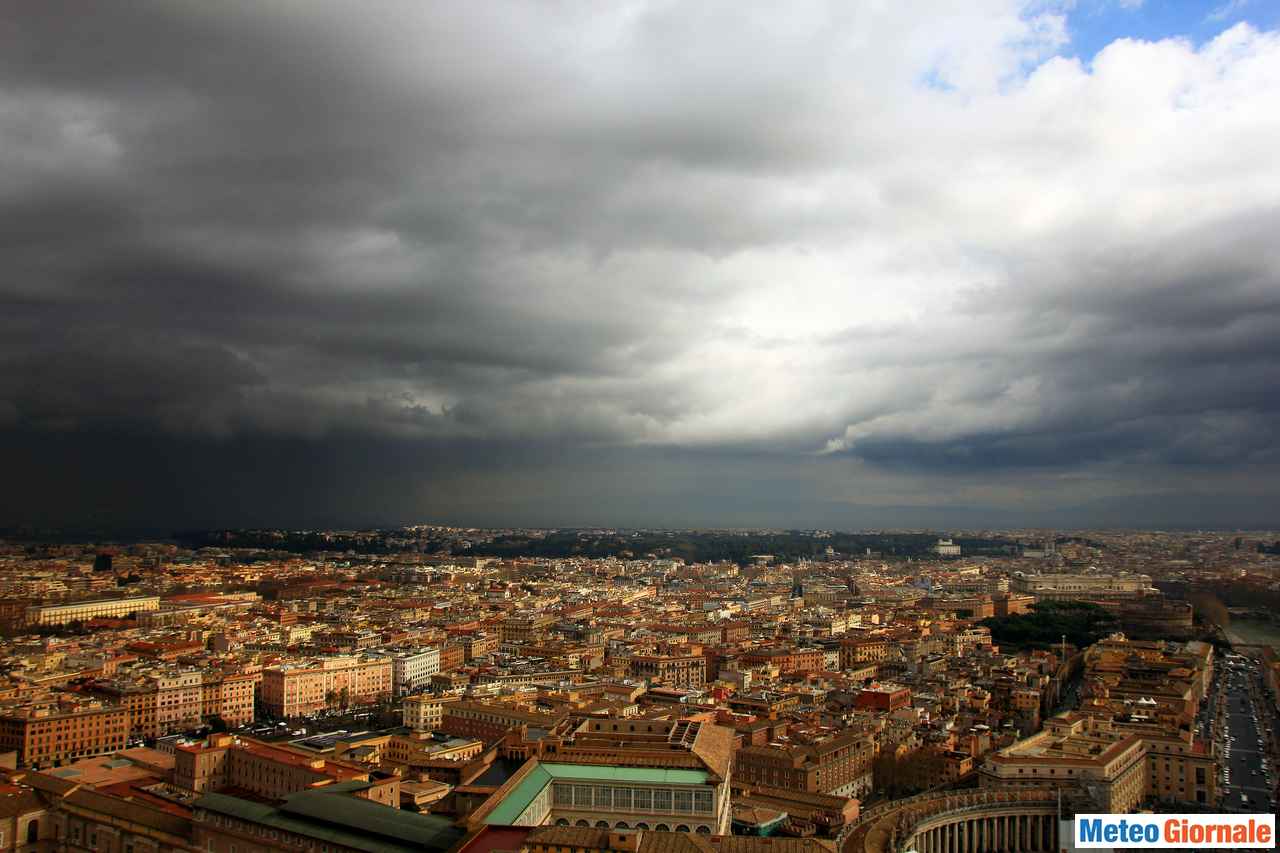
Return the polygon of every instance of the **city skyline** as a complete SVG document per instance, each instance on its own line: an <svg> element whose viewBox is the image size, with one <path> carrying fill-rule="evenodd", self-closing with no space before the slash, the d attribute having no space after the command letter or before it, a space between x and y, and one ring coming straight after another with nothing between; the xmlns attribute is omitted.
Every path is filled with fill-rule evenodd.
<svg viewBox="0 0 1280 853"><path fill-rule="evenodd" d="M1280 12L1274 4L983 0L952 12L926 4L803 4L780 10L721 4L381 6L377 15L350 2L185 4L132 2L90 12L70 3L4 4L0 56L0 464L13 484L0 505L0 526L176 528L398 525L838 528L1273 528L1280 499L1280 260L1273 235L1280 232Z"/></svg>

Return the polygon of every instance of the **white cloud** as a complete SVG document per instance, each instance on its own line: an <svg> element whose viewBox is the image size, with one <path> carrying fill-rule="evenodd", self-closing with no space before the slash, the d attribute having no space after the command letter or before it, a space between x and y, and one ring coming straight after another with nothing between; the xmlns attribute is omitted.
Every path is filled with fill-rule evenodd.
<svg viewBox="0 0 1280 853"><path fill-rule="evenodd" d="M1228 0L1228 1L1216 7L1206 15L1205 20L1208 22L1221 22L1238 15L1249 5L1249 0Z"/></svg>

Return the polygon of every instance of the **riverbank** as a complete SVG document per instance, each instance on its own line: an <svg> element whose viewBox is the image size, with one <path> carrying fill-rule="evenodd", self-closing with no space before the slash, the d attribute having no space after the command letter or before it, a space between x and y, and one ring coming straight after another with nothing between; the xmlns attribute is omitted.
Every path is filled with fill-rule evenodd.
<svg viewBox="0 0 1280 853"><path fill-rule="evenodd" d="M1237 619L1232 621L1230 626L1224 632L1233 645L1269 645L1280 650L1280 626L1275 623L1262 621Z"/></svg>

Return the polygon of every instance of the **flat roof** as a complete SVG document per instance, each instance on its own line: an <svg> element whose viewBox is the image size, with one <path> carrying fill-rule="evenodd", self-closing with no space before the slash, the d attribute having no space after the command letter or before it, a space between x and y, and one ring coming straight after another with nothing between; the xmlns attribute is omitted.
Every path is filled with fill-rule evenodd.
<svg viewBox="0 0 1280 853"><path fill-rule="evenodd" d="M511 825L552 780L632 783L693 785L707 783L707 771L683 769L627 767L540 762L484 819L487 825Z"/></svg>
<svg viewBox="0 0 1280 853"><path fill-rule="evenodd" d="M222 794L207 794L196 801L195 806L317 839L372 853L399 853L411 850L448 850L461 838L463 833L446 818L400 810L342 793L324 793L317 791L291 795L282 806L276 807Z"/></svg>

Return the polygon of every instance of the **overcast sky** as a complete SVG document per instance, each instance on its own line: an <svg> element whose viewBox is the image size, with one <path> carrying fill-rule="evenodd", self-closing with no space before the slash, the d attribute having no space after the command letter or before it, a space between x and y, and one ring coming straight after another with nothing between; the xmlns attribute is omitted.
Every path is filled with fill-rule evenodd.
<svg viewBox="0 0 1280 853"><path fill-rule="evenodd" d="M0 0L0 468L0 523L175 525L371 523L873 526L1276 524L1280 487L1280 19L1274 0L1195 4L1135 0L773 3L712 2L372 3L312 0L84 3Z"/></svg>

